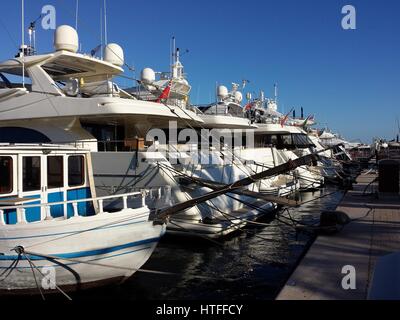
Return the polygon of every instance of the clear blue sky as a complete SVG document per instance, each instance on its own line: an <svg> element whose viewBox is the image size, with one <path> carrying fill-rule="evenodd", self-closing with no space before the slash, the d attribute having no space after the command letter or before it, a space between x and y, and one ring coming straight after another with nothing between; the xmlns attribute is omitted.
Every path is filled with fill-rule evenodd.
<svg viewBox="0 0 400 320"><path fill-rule="evenodd" d="M135 66L139 73L142 68L149 67L159 71L167 71L169 67L170 37L175 34L179 48L191 50L182 59L192 86L192 101L196 103L208 103L213 97L216 82L228 85L246 79L252 81L246 89L257 92L262 88L271 97L275 81L279 86L279 98L281 111L294 107L304 107L306 113L315 113L319 122L351 139L359 138L368 143L373 136L393 138L397 132L396 117L400 117L400 0L249 0L245 1L227 0L212 0L190 1L186 0L162 1L158 0L148 1L108 0L108 41L120 43L125 51L126 62ZM15 43L20 43L20 1L2 3L0 34L1 47L0 60L7 59L15 53ZM100 9L102 0L80 0L79 33L83 51L89 51L100 43ZM26 24L36 18L45 4L55 5L57 12L57 24L75 24L75 0L26 0ZM341 25L341 8L347 4L355 5L357 12L357 30L342 30ZM38 50L44 52L52 50L52 32L37 28Z"/></svg>

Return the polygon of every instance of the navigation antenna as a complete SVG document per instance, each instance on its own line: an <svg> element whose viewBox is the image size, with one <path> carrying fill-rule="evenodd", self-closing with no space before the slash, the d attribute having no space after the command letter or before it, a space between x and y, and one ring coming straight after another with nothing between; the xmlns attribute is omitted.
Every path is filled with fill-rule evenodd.
<svg viewBox="0 0 400 320"><path fill-rule="evenodd" d="M25 87L25 39L24 32L25 34L24 19L25 19L24 14L24 0L21 0L21 31L22 33L21 38L22 43L21 47L22 69L22 83L24 89Z"/></svg>

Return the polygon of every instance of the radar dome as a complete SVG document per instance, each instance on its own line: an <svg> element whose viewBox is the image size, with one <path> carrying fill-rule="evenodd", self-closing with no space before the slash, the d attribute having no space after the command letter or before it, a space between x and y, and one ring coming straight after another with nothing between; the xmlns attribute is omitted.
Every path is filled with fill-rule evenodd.
<svg viewBox="0 0 400 320"><path fill-rule="evenodd" d="M227 97L229 93L228 94L228 90L227 87L220 85L222 86L218 86L217 90L217 94L219 98L223 99Z"/></svg>
<svg viewBox="0 0 400 320"><path fill-rule="evenodd" d="M124 65L124 54L123 50L119 45L114 43L109 43L104 49L104 60L114 65L121 67Z"/></svg>
<svg viewBox="0 0 400 320"><path fill-rule="evenodd" d="M78 51L79 45L79 41L77 32L73 27L66 25L61 25L55 30L54 37L54 46L56 51L64 50L69 51L75 53Z"/></svg>
<svg viewBox="0 0 400 320"><path fill-rule="evenodd" d="M243 96L241 92L237 91L236 90L234 97L235 95L235 100L239 103L241 103L243 99Z"/></svg>
<svg viewBox="0 0 400 320"><path fill-rule="evenodd" d="M149 68L144 68L141 72L141 80L146 83L151 83L155 81L155 73L153 69Z"/></svg>

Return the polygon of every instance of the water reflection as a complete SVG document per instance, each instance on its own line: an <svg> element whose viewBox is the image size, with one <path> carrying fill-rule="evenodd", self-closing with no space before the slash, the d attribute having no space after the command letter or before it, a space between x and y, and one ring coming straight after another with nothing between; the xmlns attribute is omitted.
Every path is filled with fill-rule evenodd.
<svg viewBox="0 0 400 320"><path fill-rule="evenodd" d="M312 240L312 236L302 233L296 233L293 227L277 220L269 221L265 219L266 226L257 226L238 233L217 245L200 238L165 237L144 267L148 269L165 271L177 273L179 275L165 275L142 273L137 273L122 285L89 291L74 295L75 299L153 299L273 299L287 279L294 265L302 253L306 245ZM298 208L289 210L292 218L309 223L316 221L321 211L335 209L343 193L330 187L320 190L301 194L301 201L307 201L319 198ZM206 278L195 278L196 274Z"/></svg>

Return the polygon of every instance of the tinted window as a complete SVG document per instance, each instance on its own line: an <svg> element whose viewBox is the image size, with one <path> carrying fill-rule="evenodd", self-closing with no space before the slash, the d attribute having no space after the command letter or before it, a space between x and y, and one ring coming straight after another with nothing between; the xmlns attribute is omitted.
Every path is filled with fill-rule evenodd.
<svg viewBox="0 0 400 320"><path fill-rule="evenodd" d="M277 135L266 135L265 138L265 145L268 146L274 146L278 144L278 140Z"/></svg>
<svg viewBox="0 0 400 320"><path fill-rule="evenodd" d="M282 137L282 143L284 146L288 146L292 145L292 140L291 135L284 135L280 136Z"/></svg>
<svg viewBox="0 0 400 320"><path fill-rule="evenodd" d="M13 161L11 157L0 157L0 194L7 194L12 192L13 186Z"/></svg>
<svg viewBox="0 0 400 320"><path fill-rule="evenodd" d="M41 170L40 157L23 157L23 191L33 191L40 190L41 188Z"/></svg>
<svg viewBox="0 0 400 320"><path fill-rule="evenodd" d="M2 127L0 130L0 142L9 143L46 143L52 141L48 137L37 131L32 129L15 127Z"/></svg>
<svg viewBox="0 0 400 320"><path fill-rule="evenodd" d="M312 143L309 139L307 135L303 134L293 134L293 139L294 143L297 147L304 148L308 147L312 145Z"/></svg>
<svg viewBox="0 0 400 320"><path fill-rule="evenodd" d="M70 187L80 186L84 184L85 181L84 158L83 156L70 156L68 159L68 183Z"/></svg>
<svg viewBox="0 0 400 320"><path fill-rule="evenodd" d="M61 156L49 156L47 159L47 181L48 187L49 189L54 188L59 188L64 186L63 167L63 157Z"/></svg>

